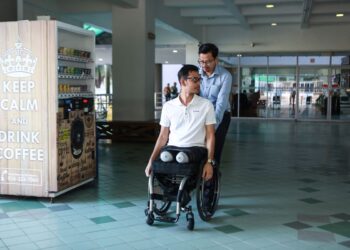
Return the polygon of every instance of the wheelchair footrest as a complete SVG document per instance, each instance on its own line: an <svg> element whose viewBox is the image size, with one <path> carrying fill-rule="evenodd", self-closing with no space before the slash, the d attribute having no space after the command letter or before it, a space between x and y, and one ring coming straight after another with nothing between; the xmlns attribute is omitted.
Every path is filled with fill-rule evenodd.
<svg viewBox="0 0 350 250"><path fill-rule="evenodd" d="M157 221L169 223L175 223L179 220L179 216L175 217L161 216L157 217L154 219Z"/></svg>

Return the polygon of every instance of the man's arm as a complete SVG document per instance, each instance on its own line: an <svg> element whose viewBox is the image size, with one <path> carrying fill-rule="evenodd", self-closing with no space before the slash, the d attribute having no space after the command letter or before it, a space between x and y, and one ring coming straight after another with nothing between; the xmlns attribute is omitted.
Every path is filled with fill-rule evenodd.
<svg viewBox="0 0 350 250"><path fill-rule="evenodd" d="M152 168L152 163L157 157L160 153L161 148L166 145L167 141L168 143L169 131L169 127L167 127L161 126L160 134L159 135L152 153L151 155L148 163L145 170L145 173L147 177L151 174Z"/></svg>
<svg viewBox="0 0 350 250"><path fill-rule="evenodd" d="M215 128L214 124L209 124L211 125L206 125L206 147L208 151L208 159L209 159L213 160L214 158L215 137ZM213 174L213 165L208 162L207 161L205 165L204 165L202 177L206 180L208 180L212 178Z"/></svg>
<svg viewBox="0 0 350 250"><path fill-rule="evenodd" d="M231 94L232 81L232 77L230 73L226 71L226 73L222 75L222 76L218 78L221 79L222 83L221 88L218 94L216 103L215 107L216 119L216 128L219 126L223 118L225 112L227 108L227 103L229 103L230 94Z"/></svg>

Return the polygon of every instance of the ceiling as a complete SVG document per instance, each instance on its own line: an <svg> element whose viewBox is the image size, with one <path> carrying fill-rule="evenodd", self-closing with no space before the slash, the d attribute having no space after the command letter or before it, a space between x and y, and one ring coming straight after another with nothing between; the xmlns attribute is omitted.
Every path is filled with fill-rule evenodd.
<svg viewBox="0 0 350 250"><path fill-rule="evenodd" d="M319 25L337 25L340 23L345 23L350 24L350 0L164 0L164 6L171 8L179 8L181 17L190 18L193 24L200 26L206 26L211 25L220 26L224 25L239 26L245 29L252 29L257 26L264 26L274 24L281 26L294 25L301 28L308 28ZM335 13L343 13L344 17L337 18ZM269 4L274 6L269 8L265 7Z"/></svg>
<svg viewBox="0 0 350 250"><path fill-rule="evenodd" d="M340 26L347 26L350 31L350 0L163 0L164 7L178 11L179 18L186 19L198 29L202 31L201 37L198 41L207 41L216 43L224 54L229 55L237 51L244 51L250 53L256 53L268 42L262 37L269 36L276 36L278 40L278 34L296 34L287 39L292 39L306 36L305 33L311 33L310 31L317 30L323 27L328 27L333 30ZM159 27L157 30L159 37L168 37ZM225 35L209 35L217 30L221 30ZM170 41L165 41L165 44L174 44L176 40L172 37ZM232 33L245 37L238 41ZM171 58L171 51L164 51L162 55L166 54ZM320 39L328 32L321 32ZM281 48L280 51L288 51L288 48ZM336 14L343 14L343 17L337 17ZM302 50L303 44L297 49ZM258 32L261 35L251 35ZM281 39L281 43L287 43Z"/></svg>
<svg viewBox="0 0 350 250"><path fill-rule="evenodd" d="M88 22L103 28L108 31L112 31L112 5L117 5L126 8L136 8L140 1L152 1L154 5L156 18L155 26L156 40L156 57L159 63L167 61L171 63L183 63L186 52L185 45L209 41L217 44L222 52L227 54L242 51L254 53L258 52L271 51L271 47L281 51L289 51L289 47L294 45L294 37L301 39L295 49L300 51L305 45L305 41L311 41L306 44L311 50L314 40L309 38L321 34L323 41L334 35L319 29L327 26L331 30L341 29L350 31L350 0L49 0L23 0L24 2L41 9L40 13L54 16L59 20L71 23ZM349 38L340 38L344 42L342 50L346 49L350 52L350 35L346 34ZM336 17L336 13L343 13L343 17ZM267 8L267 4L273 5L273 8ZM280 43L274 44L278 39L282 39ZM263 44L269 44L269 47L264 48ZM173 49L177 49L178 53L173 53ZM272 36L274 41L267 39ZM286 46L279 47L282 43Z"/></svg>

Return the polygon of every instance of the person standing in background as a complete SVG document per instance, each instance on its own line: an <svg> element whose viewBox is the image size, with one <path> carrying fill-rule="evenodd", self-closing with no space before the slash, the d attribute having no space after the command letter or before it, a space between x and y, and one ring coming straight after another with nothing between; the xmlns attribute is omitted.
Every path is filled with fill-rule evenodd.
<svg viewBox="0 0 350 250"><path fill-rule="evenodd" d="M171 88L171 99L173 99L177 97L178 95L178 91L176 82L174 82L172 87Z"/></svg>
<svg viewBox="0 0 350 250"><path fill-rule="evenodd" d="M205 97L213 103L215 110L216 118L215 145L214 158L218 166L220 164L222 151L225 139L229 126L231 118L230 107L230 102L229 100L231 92L232 82L232 76L230 72L218 64L218 58L217 58L219 51L216 45L209 43L201 44L198 52L199 56L198 62L200 67L200 73L202 77L202 82L200 88L200 96Z"/></svg>
<svg viewBox="0 0 350 250"><path fill-rule="evenodd" d="M290 105L293 105L294 108L296 93L296 83L293 83L293 86L291 90L290 99Z"/></svg>
<svg viewBox="0 0 350 250"><path fill-rule="evenodd" d="M171 98L171 92L170 83L166 83L168 84L164 87L163 92L163 93L165 97L165 101L169 101Z"/></svg>

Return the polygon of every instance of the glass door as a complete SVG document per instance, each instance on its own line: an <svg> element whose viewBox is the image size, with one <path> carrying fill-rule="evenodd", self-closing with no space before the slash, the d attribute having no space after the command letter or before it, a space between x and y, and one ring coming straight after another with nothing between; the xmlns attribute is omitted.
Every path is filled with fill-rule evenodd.
<svg viewBox="0 0 350 250"><path fill-rule="evenodd" d="M350 120L350 55L327 55L325 56L309 55L307 56L240 56L235 58L237 62L232 62L232 65L237 65L237 78L233 88L232 99L232 108L233 116L240 117L275 118L305 120Z"/></svg>
<svg viewBox="0 0 350 250"><path fill-rule="evenodd" d="M297 103L296 107L298 111L295 119L315 119L322 120L329 119L330 115L330 107L331 103L328 104L328 99L330 94L331 82L331 56L298 56L298 76L296 101Z"/></svg>
<svg viewBox="0 0 350 250"><path fill-rule="evenodd" d="M272 80L270 76L267 76L267 69L259 67L242 67L241 72L241 78L239 96L236 93L236 97L239 102L240 109L239 110L239 117L266 117L266 111L268 100L268 93L269 91L268 82Z"/></svg>
<svg viewBox="0 0 350 250"><path fill-rule="evenodd" d="M298 113L298 119L321 119L323 120L327 118L328 106L328 99L329 93L328 89L329 75L329 69L321 67L300 67L299 76L297 103Z"/></svg>
<svg viewBox="0 0 350 250"><path fill-rule="evenodd" d="M295 99L296 93L296 67L275 67L271 66L269 69L269 74L271 81L269 84L269 88L268 111L267 116L271 118L294 118Z"/></svg>
<svg viewBox="0 0 350 250"><path fill-rule="evenodd" d="M238 92L236 95L235 102L239 104L239 117L266 117L266 113L268 98L268 82L271 81L271 77L268 76L268 61L266 56L247 56L245 57L241 57L241 69L240 74L241 74Z"/></svg>
<svg viewBox="0 0 350 250"><path fill-rule="evenodd" d="M339 107L337 107L339 111L338 114L333 114L332 119L346 120L350 120L350 67L349 62L350 64L350 58L348 54L343 56L333 57L332 60L332 65L337 65L333 71L331 76L334 76L334 87L336 87L335 96L339 103Z"/></svg>

